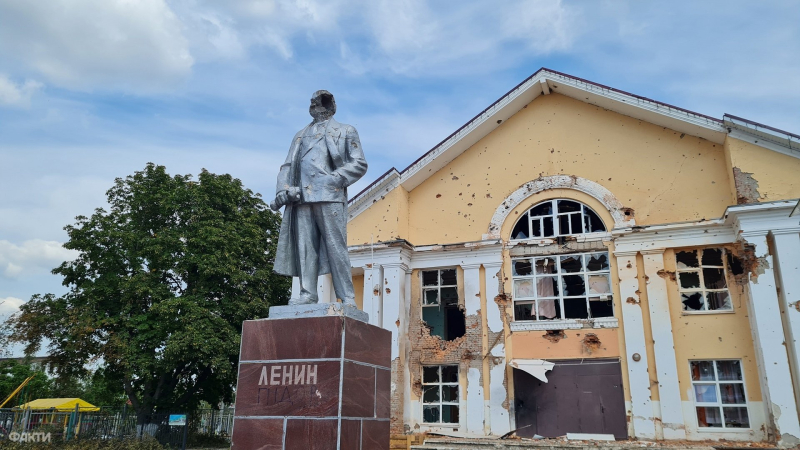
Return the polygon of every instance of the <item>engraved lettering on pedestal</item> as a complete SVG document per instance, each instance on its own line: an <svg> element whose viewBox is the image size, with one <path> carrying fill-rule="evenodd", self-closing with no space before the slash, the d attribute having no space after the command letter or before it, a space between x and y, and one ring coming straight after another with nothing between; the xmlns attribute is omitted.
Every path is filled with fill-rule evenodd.
<svg viewBox="0 0 800 450"><path fill-rule="evenodd" d="M295 364L297 365L266 365L262 366L258 384L256 403L265 406L272 406L282 403L297 404L307 406L318 403L322 396L317 389L317 365Z"/></svg>

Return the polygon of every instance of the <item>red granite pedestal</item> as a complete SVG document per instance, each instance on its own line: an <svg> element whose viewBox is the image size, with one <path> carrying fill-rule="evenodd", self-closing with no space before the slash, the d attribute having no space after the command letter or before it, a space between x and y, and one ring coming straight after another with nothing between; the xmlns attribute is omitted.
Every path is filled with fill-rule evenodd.
<svg viewBox="0 0 800 450"><path fill-rule="evenodd" d="M324 317L305 317L244 321L231 450L389 450L390 426L391 335L389 331L349 317L340 315Z"/></svg>

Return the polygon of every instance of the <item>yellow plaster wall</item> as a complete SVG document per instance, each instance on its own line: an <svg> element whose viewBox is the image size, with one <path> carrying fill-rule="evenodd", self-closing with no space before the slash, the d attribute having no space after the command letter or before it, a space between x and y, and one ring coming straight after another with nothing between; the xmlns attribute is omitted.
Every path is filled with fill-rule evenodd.
<svg viewBox="0 0 800 450"><path fill-rule="evenodd" d="M355 300L356 304L359 309L363 310L363 301L364 275L363 274L359 275L353 275L352 278L355 294Z"/></svg>
<svg viewBox="0 0 800 450"><path fill-rule="evenodd" d="M742 359L748 401L761 401L759 380L746 303L748 296L743 286L737 286L729 277L728 282L734 313L700 314L683 314L677 281L667 278L669 305L682 401L690 401L691 378L688 360L705 359ZM665 268L668 273L676 271L675 250L668 249L664 254Z"/></svg>
<svg viewBox="0 0 800 450"><path fill-rule="evenodd" d="M582 329L580 330L564 330L566 337L556 342L552 342L544 337L546 332L539 331L513 332L510 337L513 347L513 354L511 358L552 360L552 359L597 358L620 357L620 352L617 329ZM582 345L582 341L587 333L596 334L601 343L600 348L590 352Z"/></svg>
<svg viewBox="0 0 800 450"><path fill-rule="evenodd" d="M408 194L402 187L398 186L392 190L383 194L373 205L348 222L348 245L362 245L374 242L390 241L400 238L408 239Z"/></svg>
<svg viewBox="0 0 800 450"><path fill-rule="evenodd" d="M720 217L727 206L734 203L731 195L724 151L721 145L625 116L557 94L539 97L409 193L409 241L416 245L460 242L480 240L487 229L492 216L503 199L523 184L538 177L559 174L575 175L595 181L608 189L627 207L633 207L637 224L642 225L685 221ZM374 220L382 219L378 213Z"/></svg>
<svg viewBox="0 0 800 450"><path fill-rule="evenodd" d="M724 145L726 153L729 155L731 167L751 174L752 178L758 182L758 191L760 195L760 201L771 201L793 199L800 197L800 159L789 156L728 136Z"/></svg>

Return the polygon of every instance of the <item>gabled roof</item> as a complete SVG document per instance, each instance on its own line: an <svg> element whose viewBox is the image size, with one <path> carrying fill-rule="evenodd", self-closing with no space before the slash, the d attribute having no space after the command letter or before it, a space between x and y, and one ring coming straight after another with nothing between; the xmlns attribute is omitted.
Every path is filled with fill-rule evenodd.
<svg viewBox="0 0 800 450"><path fill-rule="evenodd" d="M628 116L721 144L727 135L753 143L769 149L800 158L800 136L738 117L725 114L722 120L715 118L549 69L541 68L512 89L400 172L393 167L355 196L349 202L349 217L353 218L371 205L377 197L399 185L410 191L450 162L540 95L547 95L554 92Z"/></svg>
<svg viewBox="0 0 800 450"><path fill-rule="evenodd" d="M46 398L44 399L38 399L24 404L19 407L21 409L44 410L49 410L54 409L57 411L74 411L77 406L80 411L99 411L99 408L79 398Z"/></svg>

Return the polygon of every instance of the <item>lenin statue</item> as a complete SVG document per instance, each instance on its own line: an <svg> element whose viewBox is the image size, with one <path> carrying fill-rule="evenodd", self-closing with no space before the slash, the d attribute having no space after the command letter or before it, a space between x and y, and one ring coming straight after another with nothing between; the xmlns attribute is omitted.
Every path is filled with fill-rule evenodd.
<svg viewBox="0 0 800 450"><path fill-rule="evenodd" d="M270 205L275 211L285 204L274 269L279 274L298 277L300 282L300 298L291 298L289 305L318 303L317 284L319 275L331 273L335 295L347 305L356 306L347 246L346 228L348 212L347 205L347 188L366 174L367 166L356 129L333 119L336 109L333 94L322 89L313 94L309 111L314 120L294 136L286 161L279 170L275 201Z"/></svg>

